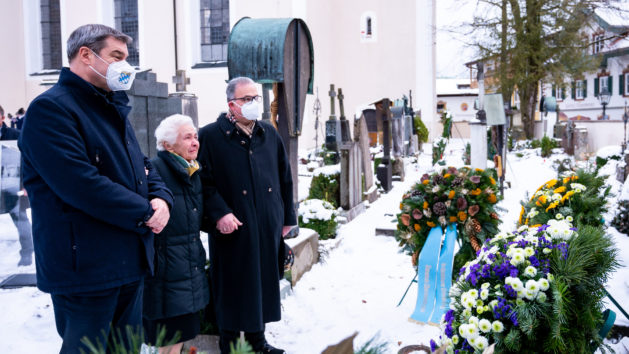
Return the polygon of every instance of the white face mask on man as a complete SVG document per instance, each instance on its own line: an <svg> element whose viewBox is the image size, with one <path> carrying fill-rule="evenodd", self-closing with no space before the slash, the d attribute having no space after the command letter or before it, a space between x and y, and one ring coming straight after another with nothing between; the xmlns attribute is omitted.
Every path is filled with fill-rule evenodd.
<svg viewBox="0 0 629 354"><path fill-rule="evenodd" d="M112 91L118 91L129 90L131 87L135 77L136 71L126 60L109 63L103 59L93 51L92 51L95 56L104 62L108 64L106 76L102 74L90 65L89 67L100 76L106 79L107 85Z"/></svg>
<svg viewBox="0 0 629 354"><path fill-rule="evenodd" d="M251 101L246 103L241 106L236 103L235 104L239 106L241 109L242 116L248 120L253 121L258 120L260 116L260 107L259 103L255 100L251 100Z"/></svg>

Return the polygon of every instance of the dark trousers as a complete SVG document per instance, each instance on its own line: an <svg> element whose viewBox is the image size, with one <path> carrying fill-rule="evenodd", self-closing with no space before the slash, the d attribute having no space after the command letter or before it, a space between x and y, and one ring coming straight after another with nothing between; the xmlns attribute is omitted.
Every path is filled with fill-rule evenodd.
<svg viewBox="0 0 629 354"><path fill-rule="evenodd" d="M99 342L105 349L114 336L119 343L128 343L126 327L131 326L134 334L141 335L142 321L142 304L144 284L143 280L106 290L76 294L60 295L51 295L54 309L57 330L63 341L60 354L72 353L89 352L85 344L81 341L83 337L87 337L97 348ZM116 333L109 333L113 327Z"/></svg>
<svg viewBox="0 0 629 354"><path fill-rule="evenodd" d="M27 197L21 196L15 206L9 212L13 222L18 231L21 248L20 253L22 259L31 259L33 250L32 229L26 211L29 205ZM26 263L30 264L30 261Z"/></svg>
<svg viewBox="0 0 629 354"><path fill-rule="evenodd" d="M234 349L236 346L236 344L240 337L240 331L223 330L219 330L219 345L221 354L230 354L230 343L233 343ZM250 344L254 352L258 352L262 350L266 342L264 330L260 332L245 332L245 337L246 341Z"/></svg>

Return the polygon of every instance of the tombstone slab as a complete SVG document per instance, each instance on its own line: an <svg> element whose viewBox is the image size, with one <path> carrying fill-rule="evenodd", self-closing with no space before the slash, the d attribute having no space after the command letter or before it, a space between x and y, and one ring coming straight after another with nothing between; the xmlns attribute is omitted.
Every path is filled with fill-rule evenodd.
<svg viewBox="0 0 629 354"><path fill-rule="evenodd" d="M377 189L374 184L373 164L371 160L371 156L369 148L370 142L367 121L364 114L359 119L355 119L354 126L354 138L359 148L361 165L364 181L363 199L367 199L371 203L375 201L378 197Z"/></svg>
<svg viewBox="0 0 629 354"><path fill-rule="evenodd" d="M295 285L303 275L305 273L311 269L312 265L318 262L319 258L318 246L319 244L319 237L318 233L311 229L304 228L300 228L300 233L298 237L284 241L293 249L294 255L294 263L291 269L292 284Z"/></svg>
<svg viewBox="0 0 629 354"><path fill-rule="evenodd" d="M487 165L487 127L484 123L476 122L470 123L471 137L471 164L472 168L486 169Z"/></svg>
<svg viewBox="0 0 629 354"><path fill-rule="evenodd" d="M392 175L394 176L398 176L400 180L400 181L404 181L405 175L405 160L401 157L394 157L392 161Z"/></svg>

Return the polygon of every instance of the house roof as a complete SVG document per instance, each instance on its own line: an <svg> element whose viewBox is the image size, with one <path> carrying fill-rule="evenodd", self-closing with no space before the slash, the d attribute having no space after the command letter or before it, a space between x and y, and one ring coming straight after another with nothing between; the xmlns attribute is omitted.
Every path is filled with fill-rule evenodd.
<svg viewBox="0 0 629 354"><path fill-rule="evenodd" d="M629 32L629 3L622 3L613 4L616 8L613 9L604 7L597 8L595 11L595 18L597 22L604 30L620 34Z"/></svg>
<svg viewBox="0 0 629 354"><path fill-rule="evenodd" d="M437 96L469 95L478 95L478 88L471 88L470 86L471 84L469 79L451 79L443 78L441 79L436 79L436 90Z"/></svg>

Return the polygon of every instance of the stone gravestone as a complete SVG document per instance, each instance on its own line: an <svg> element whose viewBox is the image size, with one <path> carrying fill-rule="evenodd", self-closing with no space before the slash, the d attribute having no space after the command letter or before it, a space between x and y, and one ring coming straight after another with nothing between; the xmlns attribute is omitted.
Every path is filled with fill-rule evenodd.
<svg viewBox="0 0 629 354"><path fill-rule="evenodd" d="M364 204L362 204L362 186L361 169L360 150L358 144L354 142L350 142L340 146L341 161L340 190L340 198L341 206L346 212L343 213L348 222L364 211Z"/></svg>
<svg viewBox="0 0 629 354"><path fill-rule="evenodd" d="M336 119L335 112L335 102L336 92L333 84L331 84L329 93L330 99L330 116L326 124L326 134L325 141L327 149L333 151L338 151L338 147L342 140L341 122Z"/></svg>
<svg viewBox="0 0 629 354"><path fill-rule="evenodd" d="M378 193L374 183L373 168L369 147L370 143L368 128L364 113L359 119L355 119L354 124L354 138L359 148L362 171L364 178L364 187L363 198L372 203L378 198Z"/></svg>
<svg viewBox="0 0 629 354"><path fill-rule="evenodd" d="M369 146L375 147L378 143L379 139L379 125L377 117L376 109L366 109L362 111L362 118L363 116L367 127L367 135L369 139Z"/></svg>
<svg viewBox="0 0 629 354"><path fill-rule="evenodd" d="M348 120L346 118L344 110L344 96L340 87L338 91L337 97L339 101L340 120L341 128L341 143L345 144L352 141L351 136L350 128Z"/></svg>
<svg viewBox="0 0 629 354"><path fill-rule="evenodd" d="M377 168L377 176L385 192L391 191L392 185L392 167L390 155L391 147L391 119L390 102L388 98L385 98L373 104L376 106L377 118L382 127L383 137L382 143L383 145L383 153L384 155L380 163Z"/></svg>
<svg viewBox="0 0 629 354"><path fill-rule="evenodd" d="M587 128L583 127L575 127L573 132L574 154L576 160L587 160L587 146L588 148L587 139L588 133Z"/></svg>
<svg viewBox="0 0 629 354"><path fill-rule="evenodd" d="M168 92L168 84L156 81L156 74L149 70L137 73L132 87L127 93L130 100L129 104L132 108L128 118L134 129L137 139L142 150L145 155L151 158L156 156L156 143L154 132L158 124L167 116L178 113L182 113L182 100L178 97L169 97Z"/></svg>
<svg viewBox="0 0 629 354"><path fill-rule="evenodd" d="M404 107L399 106L395 107L391 107L392 118L391 120L393 149L392 170L392 175L398 177L402 182L404 179L405 171L404 160L402 156L404 152L404 122L403 118L404 112Z"/></svg>
<svg viewBox="0 0 629 354"><path fill-rule="evenodd" d="M404 115L403 119L404 121L404 137L405 145L404 156L411 156L415 154L418 150L417 143L418 142L417 137L414 133L413 126L413 117L409 115Z"/></svg>

